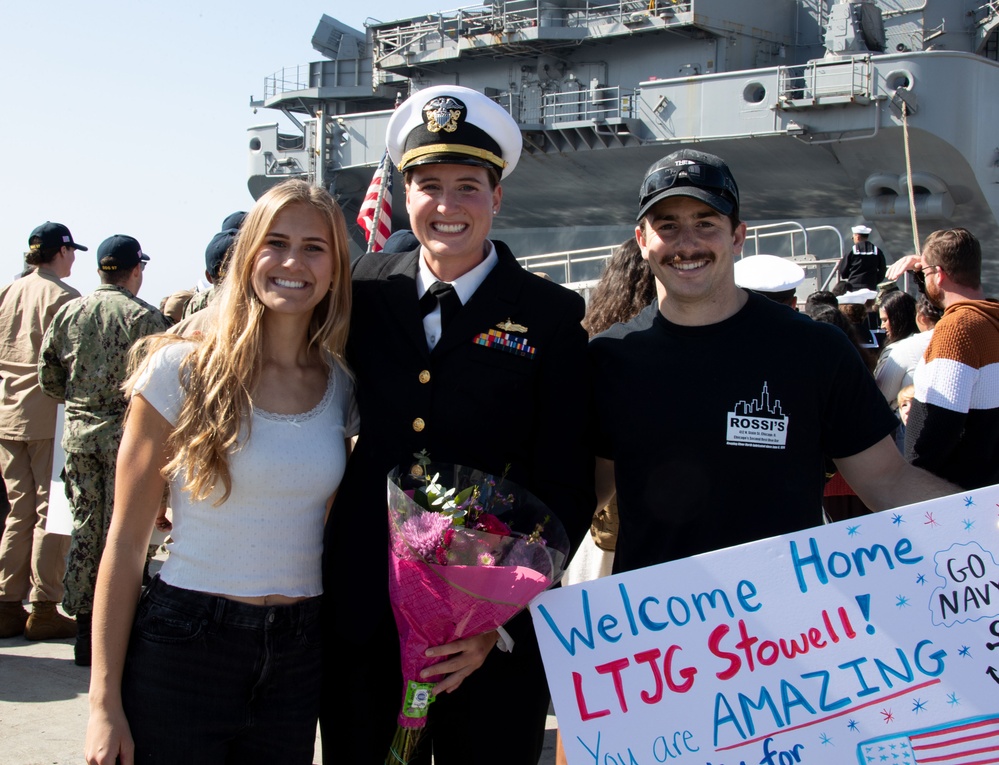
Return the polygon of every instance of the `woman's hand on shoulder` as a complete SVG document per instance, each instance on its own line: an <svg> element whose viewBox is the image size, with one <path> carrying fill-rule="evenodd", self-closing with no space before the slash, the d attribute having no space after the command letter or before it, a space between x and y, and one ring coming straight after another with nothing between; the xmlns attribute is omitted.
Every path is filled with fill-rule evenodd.
<svg viewBox="0 0 999 765"><path fill-rule="evenodd" d="M113 713L103 709L96 709L91 711L87 726L85 750L85 758L88 765L134 765L134 744L124 712L120 709Z"/></svg>

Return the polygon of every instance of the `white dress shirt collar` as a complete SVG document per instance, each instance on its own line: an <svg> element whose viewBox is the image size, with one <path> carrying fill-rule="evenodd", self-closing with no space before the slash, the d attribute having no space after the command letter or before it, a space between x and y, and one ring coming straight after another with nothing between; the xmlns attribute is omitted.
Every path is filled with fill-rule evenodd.
<svg viewBox="0 0 999 765"><path fill-rule="evenodd" d="M469 271L450 283L454 288L462 304L465 305L498 262L498 258L494 245L490 240L486 240L488 251L482 262ZM431 285L440 280L432 273L421 253L419 260L417 283L417 299L421 299Z"/></svg>
<svg viewBox="0 0 999 765"><path fill-rule="evenodd" d="M469 271L450 283L454 288L463 306L467 304L475 292L498 262L498 258L494 245L490 240L486 240L488 251L483 261ZM441 332L441 315L439 305L422 319L429 349L433 349L439 340ZM440 281L432 272L421 254L419 258L417 280L417 299L419 300L435 282Z"/></svg>

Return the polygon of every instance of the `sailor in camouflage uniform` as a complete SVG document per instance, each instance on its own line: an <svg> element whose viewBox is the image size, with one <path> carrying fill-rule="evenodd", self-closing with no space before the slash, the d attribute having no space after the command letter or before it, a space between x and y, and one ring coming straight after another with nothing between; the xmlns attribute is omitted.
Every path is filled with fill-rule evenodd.
<svg viewBox="0 0 999 765"><path fill-rule="evenodd" d="M222 230L213 237L206 249L205 255L207 267L205 273L212 286L209 290L195 293L188 302L184 309L181 321L175 327L174 332L183 335L200 334L208 324L212 323L216 305L214 301L224 277L226 266L239 231L235 228Z"/></svg>
<svg viewBox="0 0 999 765"><path fill-rule="evenodd" d="M215 296L215 289L214 284L209 289L194 293L185 305L181 316L181 320L185 319L205 309L211 303Z"/></svg>
<svg viewBox="0 0 999 765"><path fill-rule="evenodd" d="M182 314L182 319L186 319L208 307L215 298L225 275L225 269L237 234L247 213L239 211L231 214L224 219L220 232L215 235L206 249L205 256L206 262L205 279L212 285L209 289L196 292L186 304Z"/></svg>
<svg viewBox="0 0 999 765"><path fill-rule="evenodd" d="M97 571L108 531L114 499L115 465L127 402L120 389L126 375L127 355L134 342L147 335L164 331L171 325L159 310L137 298L148 256L144 254L138 241L128 236L116 234L103 242L97 252L101 285L91 294L69 302L55 315L43 341L38 366L39 383L48 395L65 401L65 422L62 445L66 454L65 484L75 520L65 580L64 610L77 616L76 664L90 665L90 625Z"/></svg>

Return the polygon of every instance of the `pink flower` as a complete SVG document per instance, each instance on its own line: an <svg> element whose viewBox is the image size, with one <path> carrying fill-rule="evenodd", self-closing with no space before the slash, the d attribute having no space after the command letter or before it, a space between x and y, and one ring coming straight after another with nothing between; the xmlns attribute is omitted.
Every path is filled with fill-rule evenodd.
<svg viewBox="0 0 999 765"><path fill-rule="evenodd" d="M477 530L495 534L499 536L511 536L511 529L496 516L488 513L483 513L479 515L475 528Z"/></svg>
<svg viewBox="0 0 999 765"><path fill-rule="evenodd" d="M441 565L447 565L448 561L448 552L451 544L455 536L455 529L450 527L444 532L442 542L435 548L435 558L437 563Z"/></svg>
<svg viewBox="0 0 999 765"><path fill-rule="evenodd" d="M420 512L409 517L401 524L401 532L406 544L425 560L432 560L446 533L450 529L451 523L449 517L433 512Z"/></svg>

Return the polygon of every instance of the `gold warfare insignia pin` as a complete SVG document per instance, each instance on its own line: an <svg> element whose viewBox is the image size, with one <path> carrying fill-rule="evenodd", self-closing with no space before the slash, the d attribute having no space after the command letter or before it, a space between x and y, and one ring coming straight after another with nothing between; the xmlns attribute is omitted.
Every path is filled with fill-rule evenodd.
<svg viewBox="0 0 999 765"><path fill-rule="evenodd" d="M508 332L524 333L528 331L528 327L512 322L508 317L508 319L497 324L497 327L502 330Z"/></svg>
<svg viewBox="0 0 999 765"><path fill-rule="evenodd" d="M427 130L432 133L445 132L452 133L457 130L458 124L466 110L465 105L459 100L450 96L442 96L433 99L424 106L424 112Z"/></svg>

